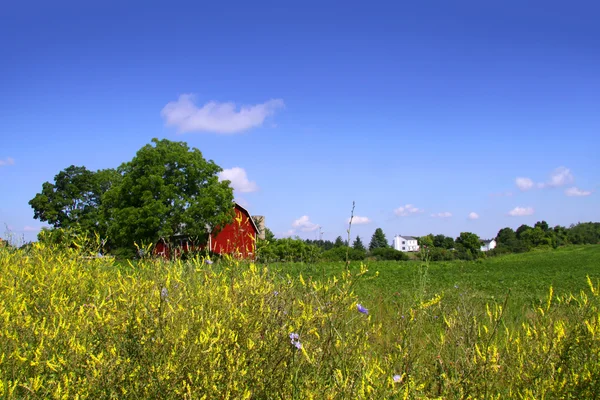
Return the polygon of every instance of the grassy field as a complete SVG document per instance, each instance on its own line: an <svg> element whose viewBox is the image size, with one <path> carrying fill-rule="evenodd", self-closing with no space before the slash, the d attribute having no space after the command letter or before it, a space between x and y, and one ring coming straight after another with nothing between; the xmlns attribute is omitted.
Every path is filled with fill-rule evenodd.
<svg viewBox="0 0 600 400"><path fill-rule="evenodd" d="M424 295L443 294L446 303L462 303L467 299L471 304L481 307L490 302L503 302L508 295L508 312L518 320L521 312L526 308L530 308L546 301L551 285L556 295L571 293L576 294L587 287L586 277L600 279L600 246L589 245L564 247L554 250L544 250L496 257L475 261L431 262L425 267L421 261L374 261L365 263L370 272L365 277L378 275L375 279L363 280L356 284L356 292L364 301L376 305L385 305L385 307L404 306L417 297ZM287 274L322 279L340 274L347 266L342 262L310 264L272 264L268 266L280 275ZM349 269L357 271L360 267L360 263L352 262Z"/></svg>
<svg viewBox="0 0 600 400"><path fill-rule="evenodd" d="M595 398L600 389L600 246L575 247L468 262L435 263L407 262L381 262L351 265L347 272L344 263L259 265L230 262L209 265L199 258L185 262L143 260L135 264L118 265L109 259L95 258L72 249L61 252L36 243L28 251L0 249L0 398L62 398L99 399L117 398L368 399L407 398L432 399L477 398Z"/></svg>

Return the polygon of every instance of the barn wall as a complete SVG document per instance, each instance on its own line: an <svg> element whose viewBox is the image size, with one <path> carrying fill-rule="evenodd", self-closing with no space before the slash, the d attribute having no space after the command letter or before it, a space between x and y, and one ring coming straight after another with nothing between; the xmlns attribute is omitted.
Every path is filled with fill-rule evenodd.
<svg viewBox="0 0 600 400"><path fill-rule="evenodd" d="M228 224L217 234L213 234L210 239L211 251L221 254L230 254L245 258L253 258L255 253L256 237L257 232L250 215L242 208L236 204L235 207L235 217L232 223ZM167 258L173 256L178 257L182 251L187 252L192 248L185 238L175 239L174 248L166 244L161 240L157 243L154 249L154 254L162 256ZM196 243L193 247L196 250L204 249L207 244Z"/></svg>
<svg viewBox="0 0 600 400"><path fill-rule="evenodd" d="M253 256L255 251L256 233L251 221L250 216L243 212L240 208L236 207L234 220L231 224L227 225L216 235L212 235L211 246L211 250L221 254L237 254L245 258Z"/></svg>

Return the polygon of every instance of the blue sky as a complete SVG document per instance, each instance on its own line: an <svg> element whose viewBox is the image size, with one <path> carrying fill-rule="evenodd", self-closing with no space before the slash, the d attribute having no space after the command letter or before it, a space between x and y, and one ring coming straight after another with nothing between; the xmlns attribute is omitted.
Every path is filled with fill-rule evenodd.
<svg viewBox="0 0 600 400"><path fill-rule="evenodd" d="M11 2L0 11L0 215L1 230L32 241L43 224L35 220L28 201L61 170L72 164L94 169L118 167L154 137L185 141L224 168L224 176L234 180L237 198L254 214L266 216L266 224L279 236L299 234L302 238L334 238L345 233L353 200L362 223L353 225L352 233L368 241L376 227L382 227L390 242L395 234L420 235L432 232L456 236L462 231L472 231L485 238L494 236L500 228L545 220L552 225L599 220L600 158L600 6L594 2L408 2L284 2L209 4L204 2Z"/></svg>

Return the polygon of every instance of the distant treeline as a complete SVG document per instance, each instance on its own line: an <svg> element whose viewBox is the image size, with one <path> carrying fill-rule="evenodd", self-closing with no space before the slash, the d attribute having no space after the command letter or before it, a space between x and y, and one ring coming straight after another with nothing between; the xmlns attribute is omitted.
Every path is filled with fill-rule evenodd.
<svg viewBox="0 0 600 400"><path fill-rule="evenodd" d="M538 221L533 227L523 224L517 230L507 227L500 230L495 238L497 247L485 252L481 251L482 241L479 236L471 232L462 232L456 239L440 234L431 234L417 238L420 246L419 253L413 253L412 258L440 261L457 259L468 260L511 253L522 253L537 248L554 248L567 245L600 244L600 222L590 222L573 224L569 227L560 226L550 227L546 221ZM384 233L380 227L376 229L367 249L358 235L351 245L339 235L335 241L292 238L276 239L267 227L266 238L259 246L259 260L264 261L295 261L314 262L319 260L332 261L357 260L363 260L369 258L377 260L407 260L411 258L408 254L394 249L387 241Z"/></svg>

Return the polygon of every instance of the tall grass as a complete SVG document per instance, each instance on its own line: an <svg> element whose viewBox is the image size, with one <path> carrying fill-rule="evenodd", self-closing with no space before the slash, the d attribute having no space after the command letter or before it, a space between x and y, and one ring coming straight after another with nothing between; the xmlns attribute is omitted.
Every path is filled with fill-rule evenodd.
<svg viewBox="0 0 600 400"><path fill-rule="evenodd" d="M582 281L583 291L557 296L550 288L543 304L526 309L519 324L505 324L506 296L477 309L469 296L447 304L445 295L427 284L431 272L424 268L415 278L411 299L398 303L375 302L357 294L357 287L375 286L380 277L367 271L364 265L344 267L338 274L313 279L304 274L288 275L277 269L227 260L211 265L201 258L184 261L143 260L135 265L117 266L110 259L90 257L73 249L57 250L36 243L27 252L0 248L0 398L244 398L248 399L333 398L347 399L424 398L591 398L600 393L600 285L590 279Z"/></svg>

